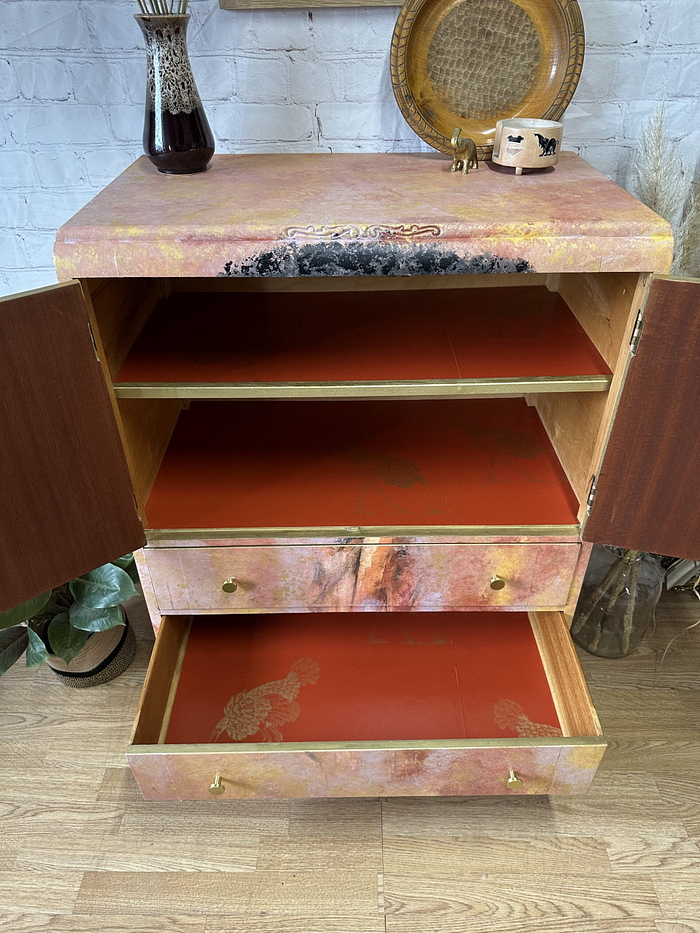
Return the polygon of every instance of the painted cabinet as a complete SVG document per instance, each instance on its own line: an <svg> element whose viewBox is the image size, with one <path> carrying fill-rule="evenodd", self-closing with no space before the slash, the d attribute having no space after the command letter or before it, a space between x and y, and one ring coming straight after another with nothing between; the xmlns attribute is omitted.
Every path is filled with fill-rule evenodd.
<svg viewBox="0 0 700 933"><path fill-rule="evenodd" d="M567 627L593 541L691 557L700 557L700 523L687 520L687 503L696 470L700 383L696 352L700 283L668 279L672 242L669 225L577 157L566 153L555 171L516 177L487 164L466 178L451 176L448 162L428 156L220 156L205 176L161 176L141 158L60 230L55 261L64 284L2 301L0 331L10 364L3 369L3 526L0 594L4 608L134 549L157 636L128 757L144 795L152 799L417 794L572 793L586 790L605 746Z"/></svg>

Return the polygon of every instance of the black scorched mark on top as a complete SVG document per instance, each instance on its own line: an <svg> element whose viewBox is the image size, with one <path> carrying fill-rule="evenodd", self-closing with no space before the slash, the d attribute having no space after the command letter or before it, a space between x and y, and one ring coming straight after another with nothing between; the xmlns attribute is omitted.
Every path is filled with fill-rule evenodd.
<svg viewBox="0 0 700 933"><path fill-rule="evenodd" d="M455 252L433 244L416 244L405 246L384 243L330 242L331 243L284 244L262 252L240 263L227 262L219 276L232 277L361 276L441 275L462 274L522 273L535 271L525 259L512 259L486 254L463 258Z"/></svg>

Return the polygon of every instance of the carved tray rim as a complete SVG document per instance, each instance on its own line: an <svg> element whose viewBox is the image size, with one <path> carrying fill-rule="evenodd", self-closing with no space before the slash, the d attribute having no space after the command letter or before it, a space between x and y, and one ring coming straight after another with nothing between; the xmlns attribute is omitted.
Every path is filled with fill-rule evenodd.
<svg viewBox="0 0 700 933"><path fill-rule="evenodd" d="M408 65L411 41L415 38L414 27L421 11L428 4L452 4L453 0L404 0L392 36L390 56L390 69L393 92L402 114L415 133L433 148L451 155L450 138L439 131L422 112L415 98L409 75ZM559 8L569 32L568 62L564 79L554 101L544 113L529 113L528 117L558 121L570 103L581 75L585 51L585 36L583 20L578 0L548 0L549 3ZM491 160L493 146L477 145L477 153L480 160ZM455 114L455 127L465 119Z"/></svg>

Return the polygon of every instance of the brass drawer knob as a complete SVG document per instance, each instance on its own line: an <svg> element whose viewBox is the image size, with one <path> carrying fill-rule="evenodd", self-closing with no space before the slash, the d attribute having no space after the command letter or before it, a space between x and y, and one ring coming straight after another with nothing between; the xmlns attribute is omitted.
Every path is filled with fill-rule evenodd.
<svg viewBox="0 0 700 933"><path fill-rule="evenodd" d="M212 784L209 785L209 790L210 794L217 796L222 795L225 791L225 786L222 782L221 776L217 774Z"/></svg>
<svg viewBox="0 0 700 933"><path fill-rule="evenodd" d="M522 779L518 777L515 771L511 769L507 780L507 787L510 789L517 789L522 787L524 783Z"/></svg>
<svg viewBox="0 0 700 933"><path fill-rule="evenodd" d="M497 574L494 573L491 579L490 584L490 588L494 590L500 590L504 588L506 584L505 580Z"/></svg>
<svg viewBox="0 0 700 933"><path fill-rule="evenodd" d="M238 583L234 577L230 577L224 582L222 586L222 590L227 593L234 593L238 588Z"/></svg>

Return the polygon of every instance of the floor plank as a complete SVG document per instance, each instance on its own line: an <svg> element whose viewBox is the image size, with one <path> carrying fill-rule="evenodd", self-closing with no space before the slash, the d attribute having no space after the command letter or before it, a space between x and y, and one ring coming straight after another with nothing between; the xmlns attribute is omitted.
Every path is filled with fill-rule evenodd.
<svg viewBox="0 0 700 933"><path fill-rule="evenodd" d="M210 873L183 874L140 872L85 872L75 906L75 913L156 914L167 912L196 916L203 912L247 919L251 916L303 916L308 913L372 916L378 912L377 887L377 873L370 871L337 871L329 867L324 873L313 872L257 871L249 876L238 873Z"/></svg>
<svg viewBox="0 0 700 933"><path fill-rule="evenodd" d="M147 917L138 915L119 917L103 914L81 915L52 915L44 913L18 913L12 912L0 914L0 933L205 933L205 918L174 916Z"/></svg>
<svg viewBox="0 0 700 933"><path fill-rule="evenodd" d="M491 924L548 920L585 920L592 922L603 920L654 919L662 915L652 880L647 875L631 876L590 875L561 876L529 874L497 875L482 877L466 875L460 879L447 877L435 872L429 876L405 875L385 875L385 896L387 911L387 933L412 933L436 928L447 933L460 929L479 930L493 929Z"/></svg>
<svg viewBox="0 0 700 933"><path fill-rule="evenodd" d="M415 874L419 876L437 874L443 877L461 877L466 873L486 873L490 875L543 874L567 874L609 871L610 867L604 840L587 837L569 836L553 836L541 839L502 838L495 833L491 836L403 835L386 838L383 847L385 872L389 874L406 875Z"/></svg>

